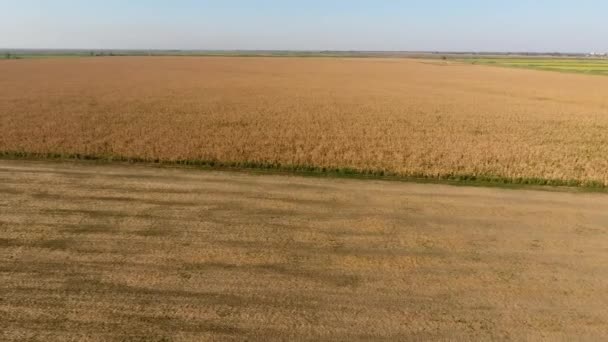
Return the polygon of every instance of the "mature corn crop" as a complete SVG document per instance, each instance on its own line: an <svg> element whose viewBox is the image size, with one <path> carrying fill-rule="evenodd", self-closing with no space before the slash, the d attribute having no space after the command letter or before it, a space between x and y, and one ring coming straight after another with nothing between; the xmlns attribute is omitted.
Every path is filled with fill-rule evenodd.
<svg viewBox="0 0 608 342"><path fill-rule="evenodd" d="M580 184L608 185L608 77L558 73L406 59L285 58L115 57L97 58L0 61L0 151L7 153L45 153L169 161L208 161L248 165L294 167L384 173L417 177L486 178L533 182L560 181Z"/></svg>

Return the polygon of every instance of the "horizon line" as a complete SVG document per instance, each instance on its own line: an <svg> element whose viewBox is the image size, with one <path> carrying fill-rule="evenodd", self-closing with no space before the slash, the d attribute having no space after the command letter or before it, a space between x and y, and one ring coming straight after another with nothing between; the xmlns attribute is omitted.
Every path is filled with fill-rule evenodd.
<svg viewBox="0 0 608 342"><path fill-rule="evenodd" d="M539 50L534 51L484 50L380 50L338 49L334 50L330 49L199 49L177 48L57 48L35 47L21 48L11 47L0 47L0 51L4 52L8 52L12 50L17 51L80 51L84 52L97 51L121 51L144 52L312 52L316 53L333 52L366 53L414 53L437 54L490 54L494 53L503 54L586 54L599 53L595 51L557 51L547 50L543 51Z"/></svg>

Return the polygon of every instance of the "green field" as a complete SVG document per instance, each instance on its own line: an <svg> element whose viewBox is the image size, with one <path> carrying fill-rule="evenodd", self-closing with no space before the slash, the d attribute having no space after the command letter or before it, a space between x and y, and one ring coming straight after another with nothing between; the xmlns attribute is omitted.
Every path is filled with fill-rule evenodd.
<svg viewBox="0 0 608 342"><path fill-rule="evenodd" d="M562 58L471 58L464 61L474 64L493 65L507 67L526 68L531 69L553 71L581 73L589 74L608 75L608 59Z"/></svg>

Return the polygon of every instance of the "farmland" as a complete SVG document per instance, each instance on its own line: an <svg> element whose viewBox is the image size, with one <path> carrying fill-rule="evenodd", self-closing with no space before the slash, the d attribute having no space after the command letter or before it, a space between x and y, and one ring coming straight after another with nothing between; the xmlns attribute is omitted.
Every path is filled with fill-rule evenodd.
<svg viewBox="0 0 608 342"><path fill-rule="evenodd" d="M545 58L471 58L463 60L475 64L534 69L539 70L578 73L598 75L608 75L608 59L592 58L553 58L549 59Z"/></svg>
<svg viewBox="0 0 608 342"><path fill-rule="evenodd" d="M159 162L175 162L214 166L227 166L384 175L405 177L604 187L608 181L608 78L428 60L332 58L101 57L97 58L0 60L0 152L6 156L61 157Z"/></svg>
<svg viewBox="0 0 608 342"><path fill-rule="evenodd" d="M608 198L602 194L510 190L347 179L325 179L149 167L113 164L0 161L0 341L179 341L226 340L230 341L309 340L314 341L393 340L606 340L608 320L608 248Z"/></svg>

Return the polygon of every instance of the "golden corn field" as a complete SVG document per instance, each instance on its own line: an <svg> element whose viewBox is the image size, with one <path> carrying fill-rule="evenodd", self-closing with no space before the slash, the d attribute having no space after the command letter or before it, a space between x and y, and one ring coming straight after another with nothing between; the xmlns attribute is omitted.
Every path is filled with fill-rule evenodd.
<svg viewBox="0 0 608 342"><path fill-rule="evenodd" d="M583 185L608 185L608 78L433 61L398 59L316 58L117 57L97 58L0 61L0 151L5 154L38 154L79 155L165 161L204 161L235 165L255 165L377 172L407 176L438 178L498 178L507 181L535 181Z"/></svg>

